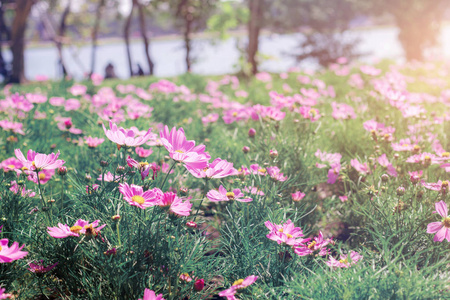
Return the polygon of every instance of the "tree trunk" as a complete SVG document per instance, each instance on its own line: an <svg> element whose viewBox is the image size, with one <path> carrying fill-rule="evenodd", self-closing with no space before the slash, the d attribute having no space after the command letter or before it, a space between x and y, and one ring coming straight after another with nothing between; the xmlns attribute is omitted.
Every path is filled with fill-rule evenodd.
<svg viewBox="0 0 450 300"><path fill-rule="evenodd" d="M91 70L89 76L89 77L94 73L96 58L97 42L98 32L102 15L102 10L105 3L105 0L100 0L100 1L97 7L94 26L92 33L92 43L91 64Z"/></svg>
<svg viewBox="0 0 450 300"><path fill-rule="evenodd" d="M185 62L186 60L186 68L188 73L192 72L191 71L192 60L191 59L191 34L192 30L193 16L191 12L189 12L190 7L187 7L187 11L185 15L185 25L184 38L186 53Z"/></svg>
<svg viewBox="0 0 450 300"><path fill-rule="evenodd" d="M248 61L251 65L251 70L252 74L256 74L258 71L258 63L256 57L258 51L259 43L259 36L261 27L262 9L262 0L248 0L249 8L250 15L248 25Z"/></svg>
<svg viewBox="0 0 450 300"><path fill-rule="evenodd" d="M138 0L133 0L133 2L136 2L136 5L138 9L140 28L141 33L144 43L144 48L147 61L149 68L149 74L152 75L154 74L154 64L150 56L149 49L149 40L147 36L146 27L145 16L142 4L138 2L140 1Z"/></svg>
<svg viewBox="0 0 450 300"><path fill-rule="evenodd" d="M124 28L124 37L127 53L128 63L129 67L130 77L133 77L133 67L132 63L130 47L129 42L129 32L131 24L132 16L134 8L135 2L134 0L132 1L132 5L130 13L126 20Z"/></svg>
<svg viewBox="0 0 450 300"><path fill-rule="evenodd" d="M24 72L24 61L25 39L25 35L27 20L32 6L34 2L33 0L16 0L15 2L16 6L15 15L12 26L11 33L11 51L13 55L12 67L9 82L14 83L22 83L26 80Z"/></svg>
<svg viewBox="0 0 450 300"><path fill-rule="evenodd" d="M58 32L58 37L56 38L56 42L57 48L61 62L61 65L63 74L63 78L66 78L68 74L67 75L67 70L64 62L62 53L63 43L62 43L66 28L66 22L68 14L70 13L70 9L71 1L68 1L67 5L62 15Z"/></svg>
<svg viewBox="0 0 450 300"><path fill-rule="evenodd" d="M10 32L6 25L4 21L4 14L2 2L0 2L0 75L1 75L6 79L8 75L7 72L8 74L6 67L6 63L4 60L2 52L2 42L5 41L9 41L10 39Z"/></svg>

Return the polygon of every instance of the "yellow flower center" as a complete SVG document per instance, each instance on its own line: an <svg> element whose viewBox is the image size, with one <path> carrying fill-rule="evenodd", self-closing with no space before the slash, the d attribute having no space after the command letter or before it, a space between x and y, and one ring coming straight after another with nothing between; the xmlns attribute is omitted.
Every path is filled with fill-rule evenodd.
<svg viewBox="0 0 450 300"><path fill-rule="evenodd" d="M40 180L44 180L46 177L46 175L44 173L40 173L38 176Z"/></svg>
<svg viewBox="0 0 450 300"><path fill-rule="evenodd" d="M413 148L415 151L419 151L420 150L420 146L416 145L415 144Z"/></svg>
<svg viewBox="0 0 450 300"><path fill-rule="evenodd" d="M149 165L149 163L147 162L139 162L140 167L142 168L147 165Z"/></svg>
<svg viewBox="0 0 450 300"><path fill-rule="evenodd" d="M442 225L447 228L450 228L450 217L447 217L443 219Z"/></svg>
<svg viewBox="0 0 450 300"><path fill-rule="evenodd" d="M239 279L235 281L232 286L235 286L240 285L245 281L243 279Z"/></svg>
<svg viewBox="0 0 450 300"><path fill-rule="evenodd" d="M145 202L145 200L142 196L136 195L132 197L132 201L133 201L141 205Z"/></svg>
<svg viewBox="0 0 450 300"><path fill-rule="evenodd" d="M349 263L347 259L340 259L339 262L341 263L348 264Z"/></svg>
<svg viewBox="0 0 450 300"><path fill-rule="evenodd" d="M260 168L262 169L258 169L258 172L265 173L266 173L266 169L264 168Z"/></svg>
<svg viewBox="0 0 450 300"><path fill-rule="evenodd" d="M409 145L405 143L406 144L401 145L404 147L408 147Z"/></svg>
<svg viewBox="0 0 450 300"><path fill-rule="evenodd" d="M427 155L424 157L424 160L431 160L431 157Z"/></svg>
<svg viewBox="0 0 450 300"><path fill-rule="evenodd" d="M234 192L227 192L226 195L229 200L233 200L235 197L235 196Z"/></svg>
<svg viewBox="0 0 450 300"><path fill-rule="evenodd" d="M21 170L24 171L28 170L28 168L26 167L22 167Z"/></svg>
<svg viewBox="0 0 450 300"><path fill-rule="evenodd" d="M285 235L289 238L293 238L294 237L290 234L287 234Z"/></svg>
<svg viewBox="0 0 450 300"><path fill-rule="evenodd" d="M310 116L315 117L317 115L317 111L314 109L310 109L309 114Z"/></svg>
<svg viewBox="0 0 450 300"><path fill-rule="evenodd" d="M71 232L76 233L78 234L79 232L82 228L81 226L75 225L74 227L73 225L70 229Z"/></svg>
<svg viewBox="0 0 450 300"><path fill-rule="evenodd" d="M15 169L15 166L13 165L8 165L8 168L13 169Z"/></svg>
<svg viewBox="0 0 450 300"><path fill-rule="evenodd" d="M281 227L278 231L282 233L283 233L284 229L282 228Z"/></svg>
<svg viewBox="0 0 450 300"><path fill-rule="evenodd" d="M1 252L2 248L0 245L0 250Z"/></svg>
<svg viewBox="0 0 450 300"><path fill-rule="evenodd" d="M237 112L233 112L232 116L233 115L235 117L239 114Z"/></svg>
<svg viewBox="0 0 450 300"><path fill-rule="evenodd" d="M314 248L313 247L316 245L316 241L311 242L308 246L308 247L310 250Z"/></svg>
<svg viewBox="0 0 450 300"><path fill-rule="evenodd" d="M442 157L450 157L450 153L448 152L444 152L443 154L442 152Z"/></svg>
<svg viewBox="0 0 450 300"><path fill-rule="evenodd" d="M177 150L174 152L183 153L185 152L181 150Z"/></svg>
<svg viewBox="0 0 450 300"><path fill-rule="evenodd" d="M447 181L443 181L441 185L442 188L445 188L449 186L449 182Z"/></svg>
<svg viewBox="0 0 450 300"><path fill-rule="evenodd" d="M35 161L32 161L32 164L35 168Z"/></svg>

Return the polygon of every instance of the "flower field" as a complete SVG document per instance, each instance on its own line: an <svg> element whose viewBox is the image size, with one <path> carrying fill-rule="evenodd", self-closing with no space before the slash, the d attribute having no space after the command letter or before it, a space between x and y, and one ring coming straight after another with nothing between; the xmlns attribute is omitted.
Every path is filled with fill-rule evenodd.
<svg viewBox="0 0 450 300"><path fill-rule="evenodd" d="M294 69L282 74L258 73L255 78L182 76L168 80L155 78L136 78L128 81L106 80L94 76L90 82L39 82L21 86L5 86L0 94L1 197L0 202L0 299L419 299L450 299L450 217L449 213L450 131L450 65L438 63L396 65L385 62L375 65L351 65L341 59L328 69L315 72Z"/></svg>

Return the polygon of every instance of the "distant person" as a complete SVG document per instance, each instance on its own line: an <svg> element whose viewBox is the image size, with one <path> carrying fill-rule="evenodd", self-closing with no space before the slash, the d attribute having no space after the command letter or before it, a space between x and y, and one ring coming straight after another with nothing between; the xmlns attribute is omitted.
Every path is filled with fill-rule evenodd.
<svg viewBox="0 0 450 300"><path fill-rule="evenodd" d="M142 68L139 63L137 64L138 70L136 74L138 76L144 76L145 74Z"/></svg>
<svg viewBox="0 0 450 300"><path fill-rule="evenodd" d="M114 65L112 63L108 63L108 64L105 69L105 79L116 78L117 78L116 74L115 73Z"/></svg>

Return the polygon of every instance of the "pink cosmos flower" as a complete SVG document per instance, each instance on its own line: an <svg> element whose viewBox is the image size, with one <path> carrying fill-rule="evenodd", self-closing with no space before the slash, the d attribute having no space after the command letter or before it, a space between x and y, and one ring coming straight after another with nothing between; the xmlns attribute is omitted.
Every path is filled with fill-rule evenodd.
<svg viewBox="0 0 450 300"><path fill-rule="evenodd" d="M209 114L206 116L201 118L203 125L206 126L210 123L214 123L218 120L219 116L219 114L215 113L211 113L213 114Z"/></svg>
<svg viewBox="0 0 450 300"><path fill-rule="evenodd" d="M300 192L302 191L298 191L296 192L291 194L292 198L292 199L294 202L298 202L302 200L305 196L305 193Z"/></svg>
<svg viewBox="0 0 450 300"><path fill-rule="evenodd" d="M136 154L140 157L146 158L146 157L150 156L153 152L153 150L151 149L147 149L140 147L136 147L135 150Z"/></svg>
<svg viewBox="0 0 450 300"><path fill-rule="evenodd" d="M73 134L81 134L82 132L82 130L74 127L72 121L73 120L69 117L55 117L55 121L59 122L57 125L58 128L62 131L67 131Z"/></svg>
<svg viewBox="0 0 450 300"><path fill-rule="evenodd" d="M90 78L91 79L94 86L97 86L101 84L103 80L104 79L102 75L97 73L93 73Z"/></svg>
<svg viewBox="0 0 450 300"><path fill-rule="evenodd" d="M129 156L128 157L126 160L129 167L133 167L138 169L138 170L141 174L141 180L144 181L144 180L149 174L150 168L151 170L151 165L147 162L139 162L133 159Z"/></svg>
<svg viewBox="0 0 450 300"><path fill-rule="evenodd" d="M122 146L129 147L134 147L139 146L143 144L149 140L151 132L151 128L147 131L145 135L143 136L136 137L136 132L131 129L118 128L116 124L110 121L110 130L106 130L105 126L103 125L104 132L108 139L117 144L119 151Z"/></svg>
<svg viewBox="0 0 450 300"><path fill-rule="evenodd" d="M39 263L35 262L33 263L29 263L29 268L27 269L33 273L37 274L41 274L46 273L48 272L54 268L55 268L58 263L57 261L54 265L50 265L46 267L43 264L43 260L39 260L41 261Z"/></svg>
<svg viewBox="0 0 450 300"><path fill-rule="evenodd" d="M352 265L356 264L357 262L363 258L358 252L354 251L353 250L350 254L350 258L348 254L347 255L341 254L339 260L336 259L331 256L329 261L325 262L327 265L333 268L348 268Z"/></svg>
<svg viewBox="0 0 450 300"><path fill-rule="evenodd" d="M0 163L0 167L3 168L4 172L8 172L8 171L21 169L23 166L22 162L13 157L12 157L5 160Z"/></svg>
<svg viewBox="0 0 450 300"><path fill-rule="evenodd" d="M344 103L342 103L332 102L332 109L333 107L332 117L337 120L342 119L355 119L356 117L353 107L350 106Z"/></svg>
<svg viewBox="0 0 450 300"><path fill-rule="evenodd" d="M166 125L160 133L161 141L164 146L169 152L171 158L176 161L182 162L186 165L192 168L197 169L202 169L206 167L208 162L211 157L205 150L205 146L203 145L195 146L195 141L191 140L186 140L185 134L183 128L176 129L174 126L170 132Z"/></svg>
<svg viewBox="0 0 450 300"><path fill-rule="evenodd" d="M50 155L38 153L30 149L27 153L27 158L25 158L20 149L15 149L15 154L19 161L23 163L25 167L33 171L38 171L46 169L55 169L60 167L66 162L58 159L60 154L59 150L56 154L52 153Z"/></svg>
<svg viewBox="0 0 450 300"><path fill-rule="evenodd" d="M367 164L368 163L361 163L355 158L350 161L352 167L354 168L360 173L364 175L369 174L370 172L370 170Z"/></svg>
<svg viewBox="0 0 450 300"><path fill-rule="evenodd" d="M79 237L81 233L87 236L97 236L102 228L106 226L106 224L100 225L102 226L97 227L100 221L101 220L97 220L91 223L82 219L80 219L75 222L74 226L70 227L66 224L58 223L58 227L47 227L49 235L55 238L65 238L70 236L74 236Z"/></svg>
<svg viewBox="0 0 450 300"><path fill-rule="evenodd" d="M244 192L249 193L255 195L263 196L266 194L257 187L253 186L254 187L249 186L248 187L244 187L243 190Z"/></svg>
<svg viewBox="0 0 450 300"><path fill-rule="evenodd" d="M328 178L327 183L330 184L334 184L339 177L341 166L341 164L339 163L333 163L331 166L331 167L328 172Z"/></svg>
<svg viewBox="0 0 450 300"><path fill-rule="evenodd" d="M67 111L78 110L81 106L81 104L79 100L75 99L67 99L67 100L64 105L65 107L65 111Z"/></svg>
<svg viewBox="0 0 450 300"><path fill-rule="evenodd" d="M449 190L449 181L446 180L442 181L440 180L436 183L427 183L423 181L421 183L424 187L431 190L440 192L444 194L446 194Z"/></svg>
<svg viewBox="0 0 450 300"><path fill-rule="evenodd" d="M93 193L94 191L98 190L100 186L97 184L92 184L92 186L87 185L85 186L86 188L86 193L89 195Z"/></svg>
<svg viewBox="0 0 450 300"><path fill-rule="evenodd" d="M253 164L251 165L250 166L250 171L252 174L264 176L267 175L267 171L266 168L263 168L261 167L257 164Z"/></svg>
<svg viewBox="0 0 450 300"><path fill-rule="evenodd" d="M55 169L43 169L41 172L40 170L36 176L36 173L31 171L27 178L28 180L33 182L37 184L40 182L40 184L44 184L48 182L52 177L55 173ZM38 183L38 179L39 177L39 181Z"/></svg>
<svg viewBox="0 0 450 300"><path fill-rule="evenodd" d="M250 198L244 198L243 199L244 195L240 190L241 189L235 189L231 192L227 192L227 190L221 185L220 184L219 190L210 190L206 195L209 200L215 202L224 201L235 200L241 202L250 202L254 199Z"/></svg>
<svg viewBox="0 0 450 300"><path fill-rule="evenodd" d="M419 163L425 165L436 164L441 163L443 159L431 153L423 152L423 153L416 155L411 156L406 159L406 162L411 163Z"/></svg>
<svg viewBox="0 0 450 300"><path fill-rule="evenodd" d="M144 192L142 187L137 185L131 184L131 186L126 183L119 184L119 189L120 193L124 196L124 200L128 202L131 206L136 206L142 209L146 209L147 207L151 207L157 204L161 197L161 193L157 190L148 190Z"/></svg>
<svg viewBox="0 0 450 300"><path fill-rule="evenodd" d="M299 227L295 227L295 226L290 219L287 222L281 225L275 224L268 221L264 223L266 227L270 230L270 233L265 236L271 240L275 241L279 244L285 244L291 246L298 246L304 242L302 229Z"/></svg>
<svg viewBox="0 0 450 300"><path fill-rule="evenodd" d="M116 181L120 179L120 177L119 175L115 175L115 176L109 171L102 176L102 174L101 173L97 179L97 180L107 182L111 182Z"/></svg>
<svg viewBox="0 0 450 300"><path fill-rule="evenodd" d="M258 276L252 275L250 275L244 279L240 279L234 282L231 287L225 290L220 292L219 295L221 297L226 297L227 300L236 300L238 299L234 296L238 291L243 289L249 286L255 282L258 278Z"/></svg>
<svg viewBox="0 0 450 300"><path fill-rule="evenodd" d="M275 166L271 167L268 167L267 169L267 173L274 181L278 181L282 182L286 181L288 177L281 173L279 168Z"/></svg>
<svg viewBox="0 0 450 300"><path fill-rule="evenodd" d="M1 120L0 122L0 126L3 130L10 131L11 131L18 134L25 135L25 133L23 130L23 124L18 122L12 122L8 120Z"/></svg>
<svg viewBox="0 0 450 300"><path fill-rule="evenodd" d="M95 148L104 142L104 139L102 138L94 137L88 136L90 137L83 137L85 138L85 142L88 146L90 148Z"/></svg>
<svg viewBox="0 0 450 300"><path fill-rule="evenodd" d="M300 256L306 256L311 254L316 253L320 256L328 255L329 251L326 247L329 243L333 243L332 239L328 239L324 240L322 232L320 231L318 236L314 237L313 241L312 241L305 245L301 244L301 247L294 248L294 252ZM306 242L307 240L303 241Z"/></svg>
<svg viewBox="0 0 450 300"><path fill-rule="evenodd" d="M6 239L0 239L0 263L9 263L13 261L21 259L29 253L25 251L21 251L25 245L19 246L18 242L13 242L12 246L10 248L8 245L9 241L5 238Z"/></svg>
<svg viewBox="0 0 450 300"><path fill-rule="evenodd" d="M348 196L339 196L339 199L343 202L349 201L348 200Z"/></svg>
<svg viewBox="0 0 450 300"><path fill-rule="evenodd" d="M212 163L208 164L206 168L202 169L196 169L186 165L186 168L194 177L199 178L222 178L230 176L238 175L237 169L233 168L233 163L228 162L220 158L216 158Z"/></svg>
<svg viewBox="0 0 450 300"><path fill-rule="evenodd" d="M318 109L308 106L301 106L300 108L293 110L301 114L305 119L310 119L312 123L313 122L318 121L316 120L320 119L321 115Z"/></svg>
<svg viewBox="0 0 450 300"><path fill-rule="evenodd" d="M5 293L5 289L4 288L0 288L0 299L9 299L13 297L13 296L14 295L10 294Z"/></svg>
<svg viewBox="0 0 450 300"><path fill-rule="evenodd" d="M33 197L37 194L35 192L30 189L28 191L24 185L21 190L20 189L18 183L15 181L11 181L10 185L11 183L10 192L11 190L14 194L18 194L20 192L21 196L24 197Z"/></svg>
<svg viewBox="0 0 450 300"><path fill-rule="evenodd" d="M392 176L397 178L398 174L396 170L393 166L389 161L387 158L386 154L382 154L378 159L378 163L382 166L387 168L387 173Z"/></svg>
<svg viewBox="0 0 450 300"><path fill-rule="evenodd" d="M163 298L163 294L159 294L157 297L154 291L146 288L144 291L144 295L143 299L139 298L138 300L166 300Z"/></svg>
<svg viewBox="0 0 450 300"><path fill-rule="evenodd" d="M439 222L433 222L428 224L427 229L427 233L436 233L433 240L434 241L442 242L445 238L449 243L450 241L450 217L448 214L448 209L447 205L444 201L440 201L440 202L435 203L435 207L436 211L442 218L443 219Z"/></svg>
<svg viewBox="0 0 450 300"><path fill-rule="evenodd" d="M165 192L157 204L158 205L162 207L169 207L169 212L180 216L189 216L190 214L191 209L192 205L189 200L187 200L183 202L181 198L179 198L175 193L169 192ZM159 193L161 194L162 193L159 189Z"/></svg>
<svg viewBox="0 0 450 300"><path fill-rule="evenodd" d="M49 99L49 103L53 106L63 106L65 102L65 99L62 97L52 97Z"/></svg>
<svg viewBox="0 0 450 300"><path fill-rule="evenodd" d="M416 144L411 143L411 141L408 137L407 139L402 139L398 142L400 143L392 143L391 145L394 151L413 151Z"/></svg>
<svg viewBox="0 0 450 300"><path fill-rule="evenodd" d="M86 93L87 89L87 87L83 85L78 84L74 84L69 90L70 93L75 96L84 95Z"/></svg>

